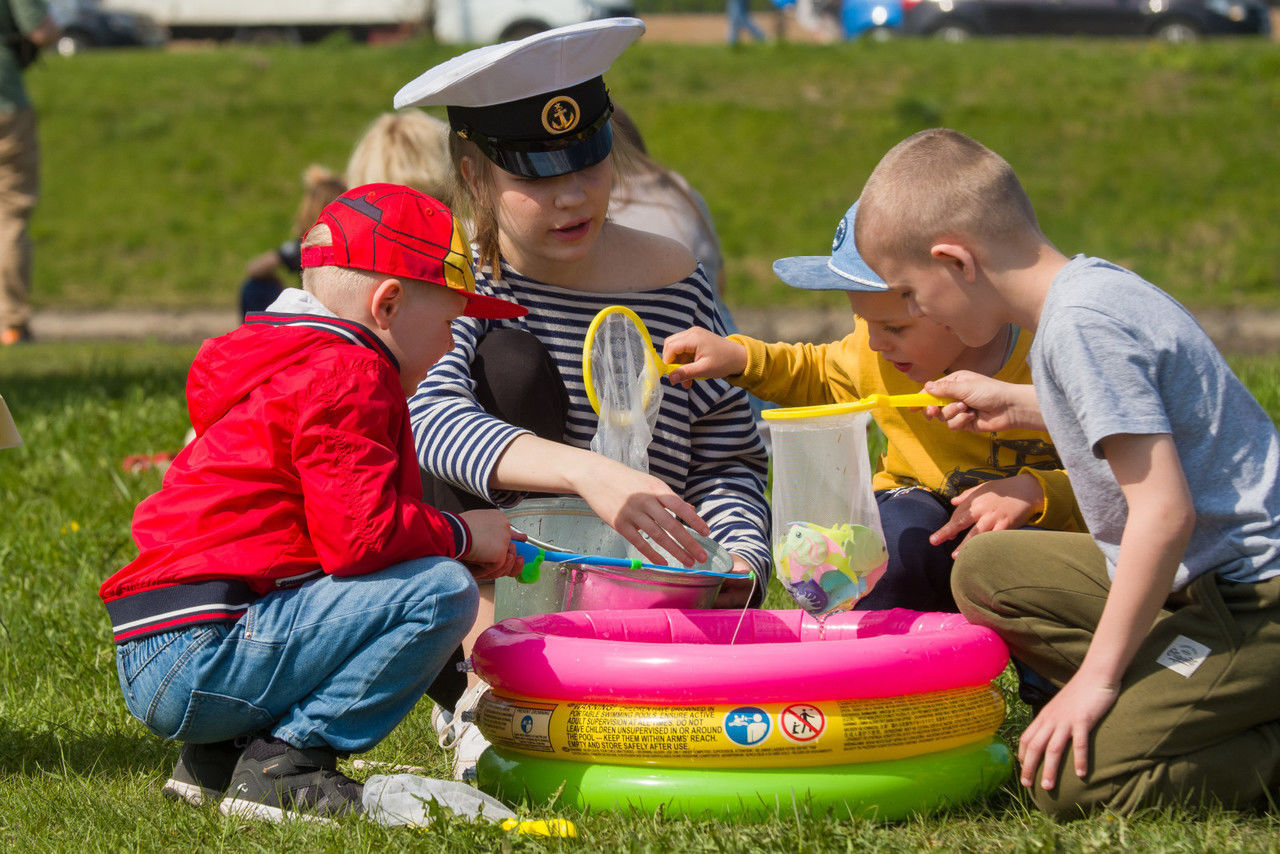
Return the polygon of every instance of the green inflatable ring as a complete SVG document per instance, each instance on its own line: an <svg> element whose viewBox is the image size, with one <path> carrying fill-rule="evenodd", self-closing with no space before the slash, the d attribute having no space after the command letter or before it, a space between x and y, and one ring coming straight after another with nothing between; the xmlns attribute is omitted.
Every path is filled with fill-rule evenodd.
<svg viewBox="0 0 1280 854"><path fill-rule="evenodd" d="M889 821L944 808L985 796L1007 778L1012 766L1009 749L994 737L972 745L904 759L879 762L799 768L770 768L758 770L663 768L595 764L534 757L490 748L482 755L477 767L479 788L509 803L545 804L559 794L555 805L583 810L610 810L652 813L661 805L664 815L766 818L791 813L794 805L836 809L838 813Z"/></svg>

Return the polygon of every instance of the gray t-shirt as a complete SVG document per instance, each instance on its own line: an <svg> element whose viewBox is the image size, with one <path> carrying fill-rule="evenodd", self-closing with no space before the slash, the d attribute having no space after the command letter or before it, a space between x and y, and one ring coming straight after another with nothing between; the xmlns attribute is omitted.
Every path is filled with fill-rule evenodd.
<svg viewBox="0 0 1280 854"><path fill-rule="evenodd" d="M1029 359L1040 409L1069 476L1087 526L1106 557L1113 575L1128 507L1101 450L1100 440L1115 434L1171 434L1193 497L1197 521L1173 587L1179 590L1201 573L1215 572L1232 582L1253 583L1280 574L1280 438L1271 420L1235 375L1191 315L1168 295L1130 271L1099 259L1077 255L1055 276L1045 302Z"/></svg>

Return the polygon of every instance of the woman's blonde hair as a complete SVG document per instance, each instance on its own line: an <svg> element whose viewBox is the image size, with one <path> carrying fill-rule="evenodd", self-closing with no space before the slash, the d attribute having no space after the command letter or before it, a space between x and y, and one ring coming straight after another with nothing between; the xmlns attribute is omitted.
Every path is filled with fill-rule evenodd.
<svg viewBox="0 0 1280 854"><path fill-rule="evenodd" d="M448 143L449 129L446 123L420 110L411 109L382 114L370 124L353 150L346 169L346 180L351 187L372 183L382 182L406 185L433 197L453 209L455 197Z"/></svg>
<svg viewBox="0 0 1280 854"><path fill-rule="evenodd" d="M466 200L470 218L472 243L478 256L477 269L488 267L494 279L501 279L501 258L494 175L498 168L473 142L463 139L455 133L449 133L449 151L453 166L454 193L457 198ZM638 150L624 134L614 132L612 149L610 153L614 184L637 167ZM470 163L472 174L472 181L465 180L462 174L462 163L464 159Z"/></svg>

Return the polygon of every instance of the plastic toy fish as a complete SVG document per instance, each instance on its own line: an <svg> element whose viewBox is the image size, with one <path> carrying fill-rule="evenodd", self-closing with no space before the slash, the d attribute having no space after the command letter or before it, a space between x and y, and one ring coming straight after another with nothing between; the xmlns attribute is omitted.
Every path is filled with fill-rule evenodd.
<svg viewBox="0 0 1280 854"><path fill-rule="evenodd" d="M815 615L845 610L867 593L882 574L887 564L888 554L883 540L876 530L861 525L842 523L830 527L804 522L791 522L783 538L775 548L775 561L785 575L784 584L802 608Z"/></svg>

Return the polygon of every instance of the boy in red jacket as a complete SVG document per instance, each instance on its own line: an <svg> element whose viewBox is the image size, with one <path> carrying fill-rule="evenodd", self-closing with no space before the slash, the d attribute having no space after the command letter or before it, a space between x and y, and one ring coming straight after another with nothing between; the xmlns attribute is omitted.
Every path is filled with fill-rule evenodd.
<svg viewBox="0 0 1280 854"><path fill-rule="evenodd" d="M175 459L159 492L140 503L132 525L140 556L103 583L100 591L113 624L120 682L130 711L157 735L186 743L165 791L195 803L223 795L222 812L278 820L293 811L329 816L362 810L360 786L335 770L337 755L370 750L410 711L475 619L476 581L519 573L506 518L494 509L450 515L423 503L406 401L433 363L452 348L451 322L456 316L513 317L525 314L516 304L475 293L467 241L448 207L403 185L373 184L350 190L326 208L302 242L303 290L290 289L265 313L249 316L243 326L202 346L189 373L187 397L196 437Z"/></svg>

